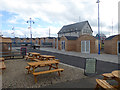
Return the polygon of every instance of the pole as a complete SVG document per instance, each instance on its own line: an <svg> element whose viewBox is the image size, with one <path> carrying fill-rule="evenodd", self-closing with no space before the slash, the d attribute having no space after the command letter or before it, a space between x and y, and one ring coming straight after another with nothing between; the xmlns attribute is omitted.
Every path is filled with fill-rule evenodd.
<svg viewBox="0 0 120 90"><path fill-rule="evenodd" d="M31 42L31 46L32 44L32 22L34 25L35 22L31 20L31 17L29 21L27 21L27 23L30 22L30 32Z"/></svg>
<svg viewBox="0 0 120 90"><path fill-rule="evenodd" d="M99 3L100 1L99 0L97 1L98 5L98 54L100 54L100 29L99 16Z"/></svg>
<svg viewBox="0 0 120 90"><path fill-rule="evenodd" d="M32 35L31 24L31 17L30 19L30 31L31 41L31 45L32 43Z"/></svg>
<svg viewBox="0 0 120 90"><path fill-rule="evenodd" d="M14 43L15 45L15 30L13 26L12 28L13 32Z"/></svg>

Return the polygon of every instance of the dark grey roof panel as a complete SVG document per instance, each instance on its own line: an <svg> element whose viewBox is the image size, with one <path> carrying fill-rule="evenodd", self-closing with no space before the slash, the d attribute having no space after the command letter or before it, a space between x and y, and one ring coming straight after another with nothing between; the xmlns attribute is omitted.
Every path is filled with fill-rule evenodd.
<svg viewBox="0 0 120 90"><path fill-rule="evenodd" d="M106 40L110 40L116 36L118 35L114 35L112 36L111 36L105 39Z"/></svg>
<svg viewBox="0 0 120 90"><path fill-rule="evenodd" d="M68 25L63 26L59 32L58 33L58 34L63 33L71 32L78 31L82 30L82 29L87 22L88 24L88 21L82 21L84 22L80 22ZM77 27L77 31L76 29ZM72 30L71 31L71 29L72 29Z"/></svg>
<svg viewBox="0 0 120 90"><path fill-rule="evenodd" d="M56 37L46 37L49 39L54 39Z"/></svg>
<svg viewBox="0 0 120 90"><path fill-rule="evenodd" d="M68 39L66 40L75 40L79 37L71 36L64 36Z"/></svg>

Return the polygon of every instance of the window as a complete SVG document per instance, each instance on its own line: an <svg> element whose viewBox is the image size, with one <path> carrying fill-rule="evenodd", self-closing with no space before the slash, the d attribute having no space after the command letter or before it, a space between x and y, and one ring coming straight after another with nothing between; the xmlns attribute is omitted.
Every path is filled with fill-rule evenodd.
<svg viewBox="0 0 120 90"><path fill-rule="evenodd" d="M38 40L36 40L36 44L38 44Z"/></svg>

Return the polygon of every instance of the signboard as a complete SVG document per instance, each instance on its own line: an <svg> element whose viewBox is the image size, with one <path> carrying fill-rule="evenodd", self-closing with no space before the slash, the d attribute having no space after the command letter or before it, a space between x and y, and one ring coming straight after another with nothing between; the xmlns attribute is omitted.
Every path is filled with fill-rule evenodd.
<svg viewBox="0 0 120 90"><path fill-rule="evenodd" d="M26 47L21 47L21 53L24 57L26 55L27 49Z"/></svg>
<svg viewBox="0 0 120 90"><path fill-rule="evenodd" d="M87 75L92 75L96 74L96 64L97 60L94 58L87 58L85 62L85 67L84 74Z"/></svg>

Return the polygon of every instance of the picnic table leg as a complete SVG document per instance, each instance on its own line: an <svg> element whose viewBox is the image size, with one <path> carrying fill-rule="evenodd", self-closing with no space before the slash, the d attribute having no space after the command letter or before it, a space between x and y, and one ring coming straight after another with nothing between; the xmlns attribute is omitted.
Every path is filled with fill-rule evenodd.
<svg viewBox="0 0 120 90"><path fill-rule="evenodd" d="M36 76L34 75L35 84L37 81Z"/></svg>
<svg viewBox="0 0 120 90"><path fill-rule="evenodd" d="M32 73L36 72L35 71L35 66L31 67L33 68Z"/></svg>
<svg viewBox="0 0 120 90"><path fill-rule="evenodd" d="M51 70L52 64L48 65L50 66L49 69L50 70Z"/></svg>
<svg viewBox="0 0 120 90"><path fill-rule="evenodd" d="M95 90L98 90L99 86L99 84L96 84Z"/></svg>
<svg viewBox="0 0 120 90"><path fill-rule="evenodd" d="M58 63L56 63L56 69L58 69ZM60 76L60 71L58 71L58 75Z"/></svg>

